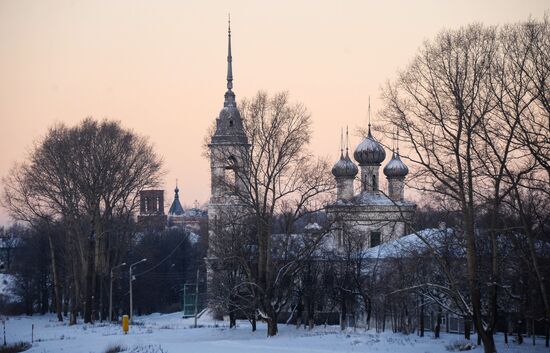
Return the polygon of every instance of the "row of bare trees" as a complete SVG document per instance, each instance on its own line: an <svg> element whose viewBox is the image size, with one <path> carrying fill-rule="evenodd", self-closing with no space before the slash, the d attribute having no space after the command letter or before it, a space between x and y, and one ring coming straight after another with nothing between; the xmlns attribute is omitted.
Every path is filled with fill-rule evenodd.
<svg viewBox="0 0 550 353"><path fill-rule="evenodd" d="M550 24L547 17L540 21L532 20L522 23L498 27L488 27L479 24L442 32L434 39L425 43L407 68L399 73L398 78L383 89L385 107L381 114L383 121L398 127L408 148L407 159L413 163L414 173L410 185L421 192L437 198L441 207L460 213L459 232L463 238L467 265L468 300L465 308L471 318L487 352L496 352L493 338L497 317L499 299L503 292L502 273L503 275L501 241L509 226L509 217L516 214L521 222L514 225L515 231L524 235L529 254L529 265L533 270L538 284L538 292L545 310L544 319L548 325L550 318L547 284L541 272L540 259L536 245L537 241L548 242L548 225L541 213L547 208L550 194L548 165L550 157L550 112L548 103L550 95ZM451 292L458 292L452 269L446 269ZM481 241L480 223L483 217L486 221L487 238ZM542 208L529 204L536 199ZM504 209L513 209L512 213L505 214Z"/></svg>
<svg viewBox="0 0 550 353"><path fill-rule="evenodd" d="M2 203L10 212L13 219L24 222L47 239L57 318L62 321L62 303L67 302L71 308L71 323L76 323L77 313L82 313L85 322L91 322L95 319L105 317L108 305L106 295L110 269L121 262L135 233L134 218L139 192L157 185L161 174L161 160L146 139L112 121L98 121L88 118L76 126L56 125L32 148L25 162L16 165L4 180Z"/></svg>

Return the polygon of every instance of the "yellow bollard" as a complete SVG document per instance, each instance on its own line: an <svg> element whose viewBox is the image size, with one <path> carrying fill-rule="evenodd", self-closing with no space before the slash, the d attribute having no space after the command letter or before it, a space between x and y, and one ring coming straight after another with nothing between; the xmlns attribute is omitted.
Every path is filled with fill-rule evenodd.
<svg viewBox="0 0 550 353"><path fill-rule="evenodd" d="M123 315L122 320L122 326L124 334L127 334L129 329L129 316L127 315Z"/></svg>

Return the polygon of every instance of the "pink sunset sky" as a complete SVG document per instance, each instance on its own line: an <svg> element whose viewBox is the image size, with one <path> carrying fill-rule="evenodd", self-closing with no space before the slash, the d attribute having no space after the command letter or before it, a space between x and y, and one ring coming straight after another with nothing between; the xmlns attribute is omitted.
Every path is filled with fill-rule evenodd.
<svg viewBox="0 0 550 353"><path fill-rule="evenodd" d="M369 94L372 98L373 113L380 108L380 87L410 62L419 46L445 28L456 28L474 22L494 25L525 20L530 17L541 18L550 7L550 2L541 0L503 1L453 1L443 0L421 1L286 1L166 1L117 0L113 1L50 1L0 0L0 119L2 130L0 141L0 176L5 176L15 162L22 162L35 142L57 121L72 125L88 116L120 120L124 126L148 137L164 160L167 172L164 185L168 207L172 199L175 178L179 179L180 197L184 204L203 203L209 199L209 162L203 157L202 144L204 136L223 105L227 48L227 14L231 11L234 89L238 99L253 96L258 89L270 92L289 90L292 99L304 103L312 114L314 132L311 148L315 154L336 160L338 153L340 128L349 124L351 132L365 124ZM0 224L10 223L6 211L0 209ZM351 135L352 148L359 142L360 136Z"/></svg>

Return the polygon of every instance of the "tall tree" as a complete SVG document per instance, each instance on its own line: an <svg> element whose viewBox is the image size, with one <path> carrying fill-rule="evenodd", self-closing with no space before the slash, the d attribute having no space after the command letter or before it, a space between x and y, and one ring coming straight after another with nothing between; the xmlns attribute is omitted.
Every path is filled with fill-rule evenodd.
<svg viewBox="0 0 550 353"><path fill-rule="evenodd" d="M268 336L276 335L278 314L288 300L283 283L288 283L298 271L303 262L315 249L322 239L323 231L316 232L316 236L299 239L292 233L297 220L323 207L325 194L334 187L326 161L315 159L307 148L311 137L311 121L309 113L303 105L289 102L288 93L279 93L272 97L260 91L253 99L243 101L241 108L245 131L251 147L230 151L217 157L231 160L242 161L241 165L233 164L232 175L226 175L217 180L242 207L243 212L252 218L255 222L257 250L255 261L247 271L257 290L259 310L268 323ZM273 235L274 220L277 215L283 217L279 235ZM241 153L236 158L229 153ZM279 247L275 257L274 247Z"/></svg>
<svg viewBox="0 0 550 353"><path fill-rule="evenodd" d="M474 25L454 31L444 31L435 39L424 44L410 66L400 74L396 82L387 86L383 94L387 105L382 115L386 120L398 126L410 143L411 151L409 158L417 167L414 177L417 188L426 192L437 194L453 203L461 213L461 232L465 241L471 311L471 316L484 344L485 352L491 353L496 351L493 337L494 325L494 309L489 309L489 320L484 322L480 276L480 264L476 226L476 214L479 204L479 197L476 187L481 176L479 172L480 164L475 155L475 145L479 142L478 133L482 124L494 108L495 103L490 91L490 75L497 47L496 32L494 28L486 28L480 25Z"/></svg>
<svg viewBox="0 0 550 353"><path fill-rule="evenodd" d="M107 276L113 258L124 249L121 245L126 243L123 238L128 236L133 214L136 208L139 191L156 186L161 174L161 160L156 154L147 139L123 128L118 122L108 121L99 122L89 118L71 128L62 124L52 127L30 153L28 161L15 167L5 181L3 201L15 219L31 222L36 218L51 221L62 221L67 229L67 255L73 259L75 288L80 288L79 296L83 298L84 322L91 322L95 305L97 279Z"/></svg>

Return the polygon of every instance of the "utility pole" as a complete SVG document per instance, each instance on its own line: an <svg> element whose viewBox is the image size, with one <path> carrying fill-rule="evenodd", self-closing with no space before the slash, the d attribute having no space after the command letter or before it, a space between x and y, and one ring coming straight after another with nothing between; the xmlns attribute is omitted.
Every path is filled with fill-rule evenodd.
<svg viewBox="0 0 550 353"><path fill-rule="evenodd" d="M143 262L147 261L146 257L143 259L130 265L129 270L129 283L130 309L129 316L130 320L130 323L133 323L133 304L132 285L133 278L132 271L133 267Z"/></svg>
<svg viewBox="0 0 550 353"><path fill-rule="evenodd" d="M109 314L108 318L110 323L112 320L112 312L113 308L112 307L113 287L113 282L114 280L113 275L113 271L118 268L126 265L125 261L124 263L118 265L110 269L110 284L109 303Z"/></svg>
<svg viewBox="0 0 550 353"><path fill-rule="evenodd" d="M194 327L197 328L197 324L198 308L198 303L199 285L199 268L197 268L196 280L195 291L195 304Z"/></svg>

